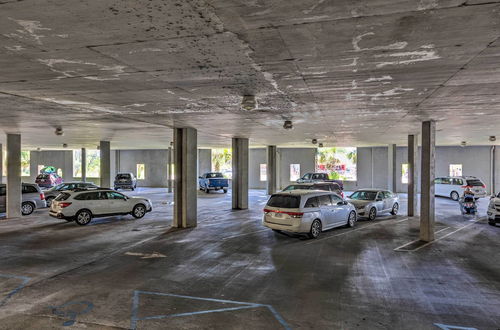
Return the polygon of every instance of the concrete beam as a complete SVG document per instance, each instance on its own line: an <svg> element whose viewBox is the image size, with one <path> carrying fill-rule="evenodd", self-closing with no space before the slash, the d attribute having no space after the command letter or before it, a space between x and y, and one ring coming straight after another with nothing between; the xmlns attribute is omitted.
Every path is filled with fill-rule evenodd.
<svg viewBox="0 0 500 330"><path fill-rule="evenodd" d="M422 144L421 167L421 196L420 219L420 240L427 242L434 240L435 212L435 188L434 184L435 174L435 121L427 121L422 123Z"/></svg>
<svg viewBox="0 0 500 330"><path fill-rule="evenodd" d="M111 188L111 156L110 141L100 141L100 149L99 147L100 153L100 186L104 188Z"/></svg>
<svg viewBox="0 0 500 330"><path fill-rule="evenodd" d="M397 149L396 144L389 144L388 149L388 184L387 186L390 191L395 192L397 191L397 165L396 161Z"/></svg>
<svg viewBox="0 0 500 330"><path fill-rule="evenodd" d="M249 176L248 178L249 160L249 142L248 138L233 138L232 141L232 209L248 209L248 184Z"/></svg>
<svg viewBox="0 0 500 330"><path fill-rule="evenodd" d="M277 168L278 170L277 159L277 146L267 146L267 163L266 167L267 185L267 194L269 195L274 194L277 190L277 181L278 175Z"/></svg>
<svg viewBox="0 0 500 330"><path fill-rule="evenodd" d="M82 148L81 151L81 178L83 182L85 182L87 177L86 172L86 163L87 165L86 156L86 148Z"/></svg>
<svg viewBox="0 0 500 330"><path fill-rule="evenodd" d="M174 200L174 212L173 227L180 228L197 227L197 198L198 186L197 182L198 178L197 173L197 130L193 128L174 128L174 154L175 176L174 181L175 185Z"/></svg>
<svg viewBox="0 0 500 330"><path fill-rule="evenodd" d="M21 182L21 134L7 134L7 183L6 206L6 212L7 218L21 217L21 204L22 200L21 189L22 189Z"/></svg>
<svg viewBox="0 0 500 330"><path fill-rule="evenodd" d="M408 202L407 213L409 217L415 216L417 208L418 187L417 186L417 170L418 148L418 140L417 135L408 135Z"/></svg>

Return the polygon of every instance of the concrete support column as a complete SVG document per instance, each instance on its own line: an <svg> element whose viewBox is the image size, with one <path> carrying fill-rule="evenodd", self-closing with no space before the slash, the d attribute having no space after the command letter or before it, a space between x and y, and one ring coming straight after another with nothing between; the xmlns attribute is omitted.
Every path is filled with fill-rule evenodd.
<svg viewBox="0 0 500 330"><path fill-rule="evenodd" d="M87 177L86 174L86 163L87 165L86 156L86 148L82 148L81 151L81 178L83 182L85 182Z"/></svg>
<svg viewBox="0 0 500 330"><path fill-rule="evenodd" d="M172 193L173 179L173 160L172 147L170 147L168 148L167 159L168 164L167 167L167 191L168 193Z"/></svg>
<svg viewBox="0 0 500 330"><path fill-rule="evenodd" d="M233 138L232 141L232 209L248 209L248 183L249 179L248 175L249 159L249 142L248 138Z"/></svg>
<svg viewBox="0 0 500 330"><path fill-rule="evenodd" d="M417 135L408 135L408 213L409 218L415 216L417 208L417 196L418 191L417 186L417 170L418 148L418 140Z"/></svg>
<svg viewBox="0 0 500 330"><path fill-rule="evenodd" d="M3 183L3 146L4 145L0 144L0 183Z"/></svg>
<svg viewBox="0 0 500 330"><path fill-rule="evenodd" d="M421 167L421 196L420 219L420 240L427 242L434 240L435 210L435 188L434 184L435 174L435 121L427 121L422 123L422 144Z"/></svg>
<svg viewBox="0 0 500 330"><path fill-rule="evenodd" d="M22 200L21 189L21 134L7 134L7 183L6 206L6 214L7 218L21 217L21 204Z"/></svg>
<svg viewBox="0 0 500 330"><path fill-rule="evenodd" d="M388 189L395 193L397 192L397 172L396 157L397 149L396 144L390 144L388 147Z"/></svg>
<svg viewBox="0 0 500 330"><path fill-rule="evenodd" d="M492 146L490 150L490 194L492 195L496 195L496 191L495 187L496 185L496 160L495 162L496 156L496 146ZM1 144L0 147L1 149Z"/></svg>
<svg viewBox="0 0 500 330"><path fill-rule="evenodd" d="M175 173L174 212L173 227L181 228L196 227L197 225L197 158L197 130L193 128L174 128L174 157Z"/></svg>
<svg viewBox="0 0 500 330"><path fill-rule="evenodd" d="M100 141L100 149L99 147L100 153L100 186L104 188L111 188L111 156L110 141Z"/></svg>
<svg viewBox="0 0 500 330"><path fill-rule="evenodd" d="M278 169L277 162L277 146L267 146L267 163L266 167L267 185L267 194L269 195L274 194L277 190L277 167Z"/></svg>

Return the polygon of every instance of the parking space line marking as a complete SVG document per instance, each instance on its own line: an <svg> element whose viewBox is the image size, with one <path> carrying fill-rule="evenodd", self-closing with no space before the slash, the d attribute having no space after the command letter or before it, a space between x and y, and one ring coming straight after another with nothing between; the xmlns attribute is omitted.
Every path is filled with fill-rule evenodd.
<svg viewBox="0 0 500 330"><path fill-rule="evenodd" d="M231 239L233 238L249 235L256 233L264 232L265 231L269 231L269 229L262 229L264 230L254 231L255 232L244 233L236 235L230 236L223 238L221 239L224 240Z"/></svg>
<svg viewBox="0 0 500 330"><path fill-rule="evenodd" d="M0 300L0 307L4 305L9 299L24 288L31 279L30 277L25 276L21 276L6 274L0 274L0 277L9 279L13 279L11 278L22 280L22 283L8 293L7 296Z"/></svg>
<svg viewBox="0 0 500 330"><path fill-rule="evenodd" d="M318 239L315 240L307 243L304 244L307 245L319 242L320 241L336 237L340 236L360 230L377 225L380 225L386 223L384 222L379 222L375 223L351 230L341 233L331 236ZM410 218L406 218L404 219L397 222L400 222L405 221L409 219Z"/></svg>
<svg viewBox="0 0 500 330"><path fill-rule="evenodd" d="M402 250L402 248L412 244L421 241L419 239L406 243L405 244L394 249L394 251L413 251L416 249L412 250ZM436 234L452 227L446 227L444 228L443 228L438 231L434 232L434 234Z"/></svg>

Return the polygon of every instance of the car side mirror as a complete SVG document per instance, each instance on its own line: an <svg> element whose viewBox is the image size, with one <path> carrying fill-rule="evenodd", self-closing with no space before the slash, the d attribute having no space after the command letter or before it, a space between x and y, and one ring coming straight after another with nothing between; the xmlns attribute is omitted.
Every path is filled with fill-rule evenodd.
<svg viewBox="0 0 500 330"><path fill-rule="evenodd" d="M202 179L201 175L200 177L199 175L199 179Z"/></svg>

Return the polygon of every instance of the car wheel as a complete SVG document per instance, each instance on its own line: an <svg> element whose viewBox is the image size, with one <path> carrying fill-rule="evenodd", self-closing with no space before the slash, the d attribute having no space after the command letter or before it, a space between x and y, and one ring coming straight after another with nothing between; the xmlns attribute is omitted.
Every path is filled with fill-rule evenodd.
<svg viewBox="0 0 500 330"><path fill-rule="evenodd" d="M226 193L229 191L227 189L223 189L223 192Z"/></svg>
<svg viewBox="0 0 500 330"><path fill-rule="evenodd" d="M308 237L312 239L316 239L320 234L322 230L322 226L320 221L317 219L315 219L311 225L311 227Z"/></svg>
<svg viewBox="0 0 500 330"><path fill-rule="evenodd" d="M488 224L492 226L496 226L496 222L494 221L488 221Z"/></svg>
<svg viewBox="0 0 500 330"><path fill-rule="evenodd" d="M134 218L139 219L143 217L144 217L145 213L146 213L146 209L144 205L142 204L137 204L133 209L132 214Z"/></svg>
<svg viewBox="0 0 500 330"><path fill-rule="evenodd" d="M23 202L21 206L21 212L23 216L28 215L29 215L33 212L35 208L32 203L28 202Z"/></svg>
<svg viewBox="0 0 500 330"><path fill-rule="evenodd" d="M399 208L398 202L397 204L396 202L393 206L392 211L390 213L393 215L397 215Z"/></svg>
<svg viewBox="0 0 500 330"><path fill-rule="evenodd" d="M50 197L46 198L47 207L50 207L54 199L54 197Z"/></svg>
<svg viewBox="0 0 500 330"><path fill-rule="evenodd" d="M459 196L458 192L454 191L452 191L450 195L450 198L455 201L458 201L460 196Z"/></svg>
<svg viewBox="0 0 500 330"><path fill-rule="evenodd" d="M92 218L92 213L88 210L80 210L76 215L76 216L75 220L77 224L82 226L86 225L91 222Z"/></svg>
<svg viewBox="0 0 500 330"><path fill-rule="evenodd" d="M354 227L356 220L356 213L355 211L351 211L349 214L349 215L346 226L349 227Z"/></svg>
<svg viewBox="0 0 500 330"><path fill-rule="evenodd" d="M204 192L205 190L205 193L209 194L210 190L207 188L205 188Z"/></svg>
<svg viewBox="0 0 500 330"><path fill-rule="evenodd" d="M369 212L368 217L369 220L375 220L377 213L377 211L375 207L372 207Z"/></svg>

